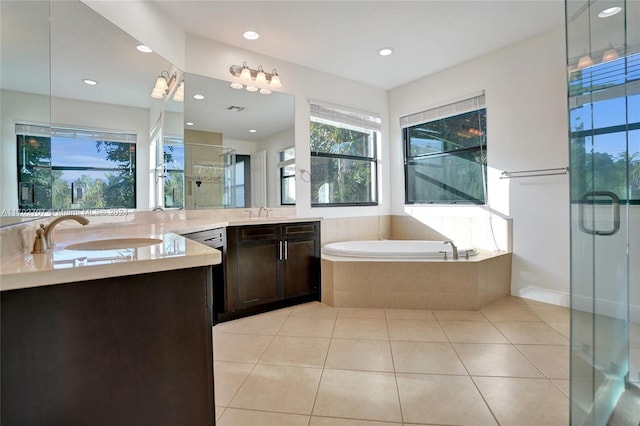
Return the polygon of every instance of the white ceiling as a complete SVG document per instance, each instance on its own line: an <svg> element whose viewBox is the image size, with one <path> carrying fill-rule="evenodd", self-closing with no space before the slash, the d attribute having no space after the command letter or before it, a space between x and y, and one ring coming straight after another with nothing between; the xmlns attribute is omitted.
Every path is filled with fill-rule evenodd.
<svg viewBox="0 0 640 426"><path fill-rule="evenodd" d="M559 26L564 25L564 0L518 0L500 1L496 0L348 1L315 0L301 1L194 1L188 0L178 1L154 0L155 5L176 21L186 32L234 46L388 90ZM249 28L261 34L259 40L249 41L242 38L242 32ZM396 51L390 57L379 57L377 50L383 47L391 47Z"/></svg>

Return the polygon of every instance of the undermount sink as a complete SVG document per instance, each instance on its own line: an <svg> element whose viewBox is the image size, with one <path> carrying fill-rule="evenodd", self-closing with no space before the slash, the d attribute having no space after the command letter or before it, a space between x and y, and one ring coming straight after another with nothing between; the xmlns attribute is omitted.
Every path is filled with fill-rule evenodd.
<svg viewBox="0 0 640 426"><path fill-rule="evenodd" d="M163 239L153 238L120 238L118 239L110 239L96 240L73 244L71 244L65 247L66 250L113 250L145 247L156 244L162 243Z"/></svg>

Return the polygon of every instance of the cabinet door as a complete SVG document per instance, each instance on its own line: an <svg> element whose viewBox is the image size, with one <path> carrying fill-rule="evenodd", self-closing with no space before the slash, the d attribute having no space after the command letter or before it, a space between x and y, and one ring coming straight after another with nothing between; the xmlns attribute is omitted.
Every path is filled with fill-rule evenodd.
<svg viewBox="0 0 640 426"><path fill-rule="evenodd" d="M238 232L229 233L229 257L234 256L235 282L228 279L229 292L233 292L238 296L228 308L233 309L239 309L275 301L279 299L278 271L277 267L278 253L278 227L270 226L249 226L235 229ZM231 238L232 233L236 238L232 245Z"/></svg>
<svg viewBox="0 0 640 426"><path fill-rule="evenodd" d="M319 291L320 285L320 257L319 224L316 222L308 223L290 224L284 225L283 234L285 239L284 244L285 244L284 255L285 259L282 263L283 271L283 284L284 298L288 298L306 295Z"/></svg>

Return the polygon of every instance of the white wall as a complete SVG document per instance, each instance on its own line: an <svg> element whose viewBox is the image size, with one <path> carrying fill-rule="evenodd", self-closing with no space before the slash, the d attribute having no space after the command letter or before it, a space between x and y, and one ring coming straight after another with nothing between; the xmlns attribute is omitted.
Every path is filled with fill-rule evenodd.
<svg viewBox="0 0 640 426"><path fill-rule="evenodd" d="M391 184L392 214L405 214L404 197L402 137L398 121L399 117L473 95L483 90L486 94L489 174L488 183L490 209L513 220L513 254L512 293L560 304L567 304L569 291L569 176L500 180L500 172L557 167L566 167L568 163L568 150L565 49L564 30L560 28L416 81L391 91L389 95L391 160L394 172ZM427 215L438 212L439 207L413 207L414 214ZM467 207L457 206L463 212Z"/></svg>

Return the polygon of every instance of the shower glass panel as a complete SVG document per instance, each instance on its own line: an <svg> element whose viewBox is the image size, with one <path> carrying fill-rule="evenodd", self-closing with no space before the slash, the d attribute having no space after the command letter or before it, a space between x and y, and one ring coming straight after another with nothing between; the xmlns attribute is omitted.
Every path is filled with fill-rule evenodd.
<svg viewBox="0 0 640 426"><path fill-rule="evenodd" d="M630 339L630 329L635 326L630 315L630 302L637 292L638 275L628 261L638 243L638 227L637 223L640 179L640 163L637 132L640 127L640 115L634 113L640 92L640 37L638 31L640 17L637 2L566 0L566 20L571 188L571 425L605 425L625 388L638 380L638 373L631 370L630 356L636 343Z"/></svg>

